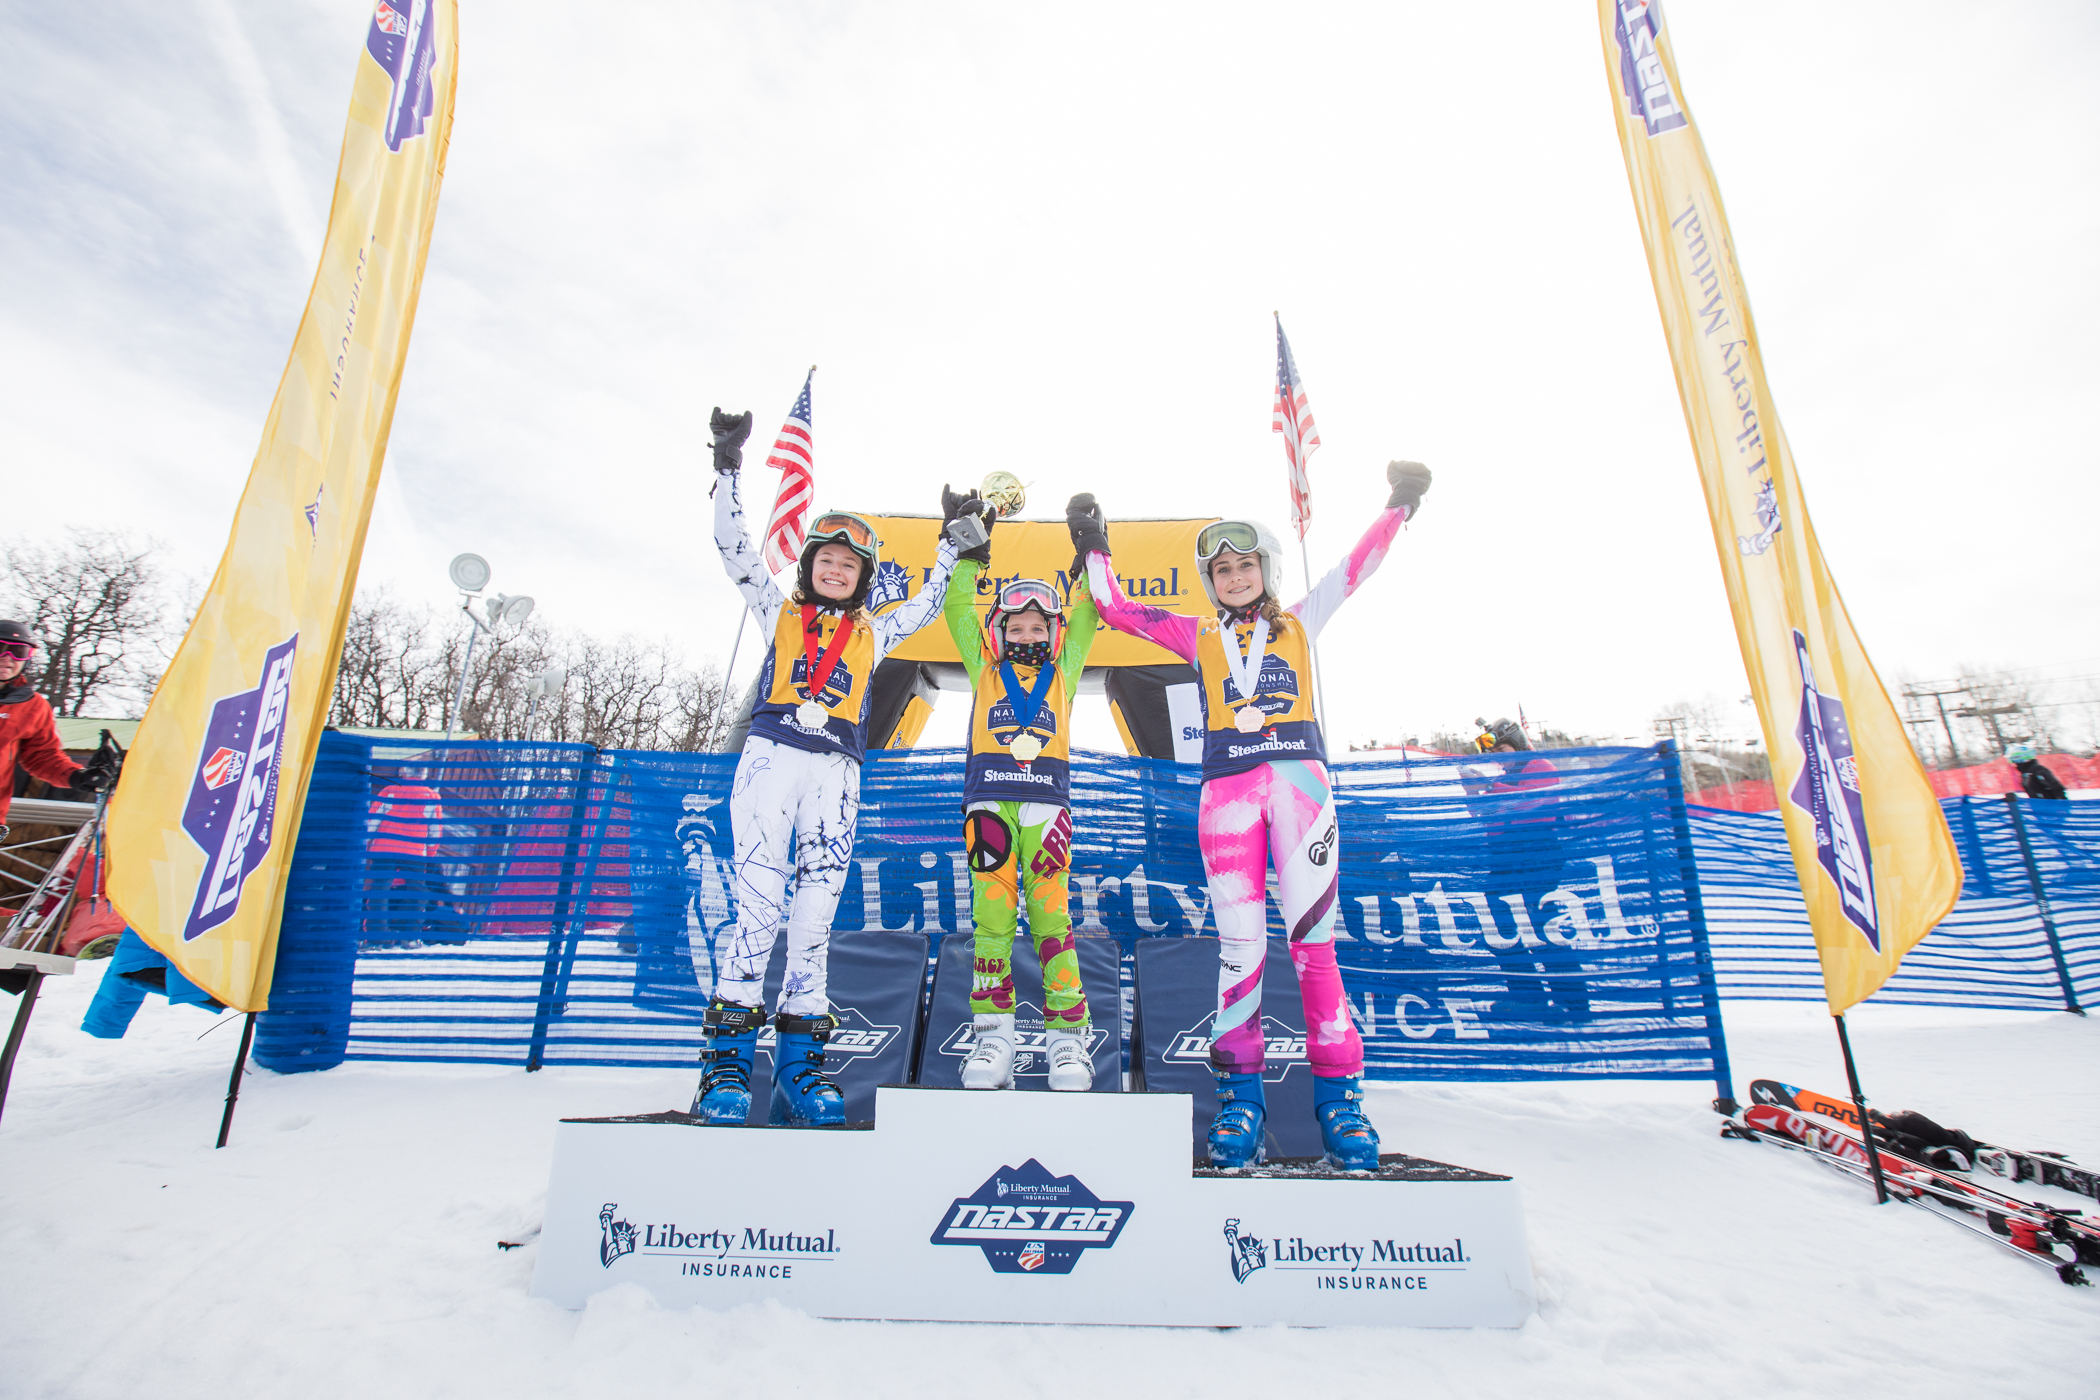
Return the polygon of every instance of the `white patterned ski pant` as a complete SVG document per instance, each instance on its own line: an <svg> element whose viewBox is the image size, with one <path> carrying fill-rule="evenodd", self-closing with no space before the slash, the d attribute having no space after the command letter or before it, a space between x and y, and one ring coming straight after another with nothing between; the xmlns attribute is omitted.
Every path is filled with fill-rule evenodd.
<svg viewBox="0 0 2100 1400"><path fill-rule="evenodd" d="M717 944L715 997L745 1006L763 1007L765 972L785 914L788 956L778 1010L795 1015L818 1015L828 1011L827 972L831 924L849 867L859 806L860 765L845 755L813 753L754 736L747 739L735 776L730 805L734 839L735 924L723 930ZM790 873L795 877L791 904L786 893Z"/></svg>

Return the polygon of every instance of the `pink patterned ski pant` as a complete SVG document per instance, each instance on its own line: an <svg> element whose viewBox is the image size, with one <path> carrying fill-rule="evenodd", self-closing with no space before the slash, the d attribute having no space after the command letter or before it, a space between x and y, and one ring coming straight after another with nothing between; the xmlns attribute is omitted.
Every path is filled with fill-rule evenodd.
<svg viewBox="0 0 2100 1400"><path fill-rule="evenodd" d="M1336 893L1335 866L1327 865L1311 878L1294 875L1285 858L1303 839L1327 803L1330 788L1323 764L1293 760L1267 763L1250 771L1204 782L1198 812L1199 842L1220 937L1219 1007L1214 1025L1213 1064L1231 1073L1263 1070L1265 1045L1260 1012L1264 960L1267 952L1266 877L1273 847L1279 876L1279 900L1306 1016L1308 1057L1313 1074L1323 1077L1358 1076L1363 1068L1362 1042L1347 1003L1336 962L1333 933Z"/></svg>

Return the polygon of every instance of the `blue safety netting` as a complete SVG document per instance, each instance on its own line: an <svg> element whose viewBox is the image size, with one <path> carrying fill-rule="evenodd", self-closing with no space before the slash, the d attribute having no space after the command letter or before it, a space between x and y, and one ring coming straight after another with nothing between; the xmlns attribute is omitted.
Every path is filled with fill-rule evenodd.
<svg viewBox="0 0 2100 1400"><path fill-rule="evenodd" d="M718 932L734 918L729 792L737 755L598 751L582 745L408 742L328 733L319 749L291 871L270 1011L259 1024L258 1057L276 1069L321 1068L345 1058L543 1064L691 1064ZM1813 948L1777 818L1685 808L1671 750L1558 750L1537 757L1343 761L1333 768L1342 833L1339 957L1374 1076L1411 1078L1656 1077L1728 1079L1719 998L1821 996ZM1972 877L1962 907L1911 959L1881 999L2047 1008L2100 977L2100 808L1973 799L1949 805ZM1072 913L1076 932L1121 942L1127 983L1136 939L1216 933L1195 838L1198 773L1176 764L1090 752L1075 763ZM939 936L969 927L969 878L961 842L959 750L880 753L865 765L858 842L834 926ZM1273 899L1269 931L1284 933Z"/></svg>
<svg viewBox="0 0 2100 1400"><path fill-rule="evenodd" d="M607 752L571 745L405 743L329 733L321 746L294 859L278 966L259 1054L277 1068L317 1067L341 1058L481 1061L514 1065L690 1063L716 935L734 916L728 792L736 755ZM1552 772L1506 778L1493 761L1348 762L1335 769L1343 838L1339 953L1374 1075L1500 1079L1541 1075L1726 1077L1714 986L1692 893L1689 830L1668 754L1658 750L1555 751ZM1216 932L1195 838L1198 774L1173 763L1091 753L1075 765L1072 912L1076 932L1120 941ZM960 752L882 753L864 767L859 837L835 926L939 935L969 927L969 881L960 834Z"/></svg>
<svg viewBox="0 0 2100 1400"><path fill-rule="evenodd" d="M2005 796L1948 798L1942 802L1963 868L1964 888L1956 907L1872 997L1875 1002L2037 1010L2089 1005L2100 993L2100 804ZM1777 814L1731 812L1694 808L1693 830L1710 937L1724 996L1822 1001L1821 978L1789 849Z"/></svg>

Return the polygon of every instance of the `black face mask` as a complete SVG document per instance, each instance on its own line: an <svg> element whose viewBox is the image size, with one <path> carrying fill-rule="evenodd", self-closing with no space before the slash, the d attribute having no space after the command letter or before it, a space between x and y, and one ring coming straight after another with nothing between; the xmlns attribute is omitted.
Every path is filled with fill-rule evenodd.
<svg viewBox="0 0 2100 1400"><path fill-rule="evenodd" d="M1046 641L1019 643L1009 641L1004 644L1004 658L1016 665L1041 666L1048 664L1050 657L1050 643Z"/></svg>

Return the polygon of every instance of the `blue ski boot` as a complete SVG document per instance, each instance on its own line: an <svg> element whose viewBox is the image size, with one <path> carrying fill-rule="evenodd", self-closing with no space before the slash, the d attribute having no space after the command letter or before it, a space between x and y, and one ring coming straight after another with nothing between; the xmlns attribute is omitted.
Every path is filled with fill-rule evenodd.
<svg viewBox="0 0 2100 1400"><path fill-rule="evenodd" d="M1315 1076L1313 1080L1315 1112L1320 1125L1326 1161L1336 1168L1347 1171L1376 1171L1379 1167L1379 1137L1360 1106L1363 1096L1360 1076L1335 1077L1331 1078Z"/></svg>
<svg viewBox="0 0 2100 1400"><path fill-rule="evenodd" d="M1242 1167L1259 1163L1265 1157L1264 1134L1266 1111L1261 1072L1231 1073L1213 1069L1217 1084L1218 1108L1209 1136L1209 1154L1212 1165L1218 1167Z"/></svg>
<svg viewBox="0 0 2100 1400"><path fill-rule="evenodd" d="M747 1121L751 1107L750 1083L757 1040L765 1019L762 1008L740 1006L717 998L704 1011L702 1032L706 1046L700 1054L703 1070L691 1112L715 1125L742 1125Z"/></svg>
<svg viewBox="0 0 2100 1400"><path fill-rule="evenodd" d="M823 1073L825 1046L839 1022L830 1012L812 1018L781 1013L775 1017L774 1079L768 1121L774 1126L804 1127L838 1125L845 1122L845 1106L840 1088Z"/></svg>

